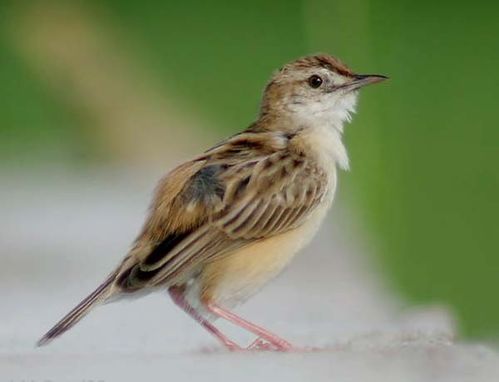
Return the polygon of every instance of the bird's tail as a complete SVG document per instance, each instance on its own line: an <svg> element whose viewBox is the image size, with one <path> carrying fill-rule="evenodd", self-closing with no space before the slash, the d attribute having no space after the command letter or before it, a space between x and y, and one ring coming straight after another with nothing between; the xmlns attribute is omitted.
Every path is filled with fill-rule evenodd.
<svg viewBox="0 0 499 382"><path fill-rule="evenodd" d="M93 308L100 303L104 302L112 293L113 282L115 278L115 274L113 273L93 292L82 301L65 316L53 327L37 342L37 346L41 346L45 345L71 328L77 323Z"/></svg>

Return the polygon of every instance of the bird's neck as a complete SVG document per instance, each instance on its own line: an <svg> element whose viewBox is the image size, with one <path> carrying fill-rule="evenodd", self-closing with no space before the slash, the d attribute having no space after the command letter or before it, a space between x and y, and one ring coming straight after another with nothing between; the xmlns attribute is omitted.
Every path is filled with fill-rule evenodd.
<svg viewBox="0 0 499 382"><path fill-rule="evenodd" d="M347 152L342 140L343 126L345 120L343 116L331 115L327 118L301 118L271 115L263 115L252 127L253 130L283 132L295 136L293 141L297 143L301 150L306 154L315 156L318 161L325 167L336 166L344 170L348 170L349 166L349 160Z"/></svg>
<svg viewBox="0 0 499 382"><path fill-rule="evenodd" d="M308 149L311 154L315 155L318 161L326 168L333 166L347 171L349 167L349 160L347 152L342 140L342 125L333 124L331 120L329 123L323 123L311 124L301 130L298 134L299 138Z"/></svg>

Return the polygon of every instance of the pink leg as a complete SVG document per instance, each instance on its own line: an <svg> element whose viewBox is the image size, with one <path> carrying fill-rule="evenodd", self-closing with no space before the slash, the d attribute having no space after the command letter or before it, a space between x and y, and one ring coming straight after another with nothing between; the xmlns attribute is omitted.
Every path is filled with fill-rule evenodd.
<svg viewBox="0 0 499 382"><path fill-rule="evenodd" d="M183 293L183 289L176 287L170 287L168 291L173 301L189 315L193 318L212 334L220 340L228 349L232 351L237 350L242 350L239 346L227 337L208 321L201 316L185 299Z"/></svg>
<svg viewBox="0 0 499 382"><path fill-rule="evenodd" d="M255 334L261 338L267 341L280 351L288 351L293 349L292 345L288 342L274 334L246 320L223 308L212 302L208 302L206 305L207 309L214 314L231 322ZM265 350L270 350L263 345L261 339L257 339L249 348L256 347Z"/></svg>

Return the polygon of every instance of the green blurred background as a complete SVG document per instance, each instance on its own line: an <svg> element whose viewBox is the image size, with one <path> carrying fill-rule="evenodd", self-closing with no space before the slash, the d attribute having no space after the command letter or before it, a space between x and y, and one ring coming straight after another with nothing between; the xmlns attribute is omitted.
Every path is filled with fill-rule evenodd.
<svg viewBox="0 0 499 382"><path fill-rule="evenodd" d="M499 220L499 139L497 94L499 59L499 3L492 2L380 0L255 1L242 3L218 1L148 2L107 0L99 1L61 1L0 2L0 171L12 172L59 166L77 169L90 166L162 166L158 159L175 150L174 145L182 153L194 151L188 143L194 135L209 137L210 142L246 127L255 117L262 88L272 71L291 59L318 51L335 54L357 71L389 74L391 81L365 91L361 97L358 114L345 134L352 162L352 173L342 175L339 197L367 234L362 240L370 246L392 286L413 303L443 302L455 309L464 335L497 338L499 331Z"/></svg>

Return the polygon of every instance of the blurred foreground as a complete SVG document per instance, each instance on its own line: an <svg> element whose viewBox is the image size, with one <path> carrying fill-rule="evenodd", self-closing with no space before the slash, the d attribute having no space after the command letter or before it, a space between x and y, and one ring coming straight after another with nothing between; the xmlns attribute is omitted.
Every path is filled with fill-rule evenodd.
<svg viewBox="0 0 499 382"><path fill-rule="evenodd" d="M315 381L497 381L499 377L499 355L486 347L454 343L454 320L443 308L433 307L404 311L400 303L378 279L376 269L366 262L366 249L356 242L345 239L345 226L349 224L339 208L333 208L335 225L323 228L317 240L298 257L287 272L237 311L257 322L267 326L299 346L313 346L322 350L303 354L228 353L205 331L176 307L165 294L155 294L130 302L111 304L97 309L63 337L46 347L34 348L35 341L56 321L97 285L120 260L139 228L157 174L109 170L96 172L41 172L45 175L1 175L0 182L7 187L0 189L0 208L3 212L0 228L4 267L0 281L0 298L2 305L0 320L0 373L4 380L63 381L99 380L135 381L147 375L179 381L197 380L216 381L222 380L246 381L259 379L277 381L303 381L311 378ZM219 322L220 326L243 343L250 342L251 337Z"/></svg>

